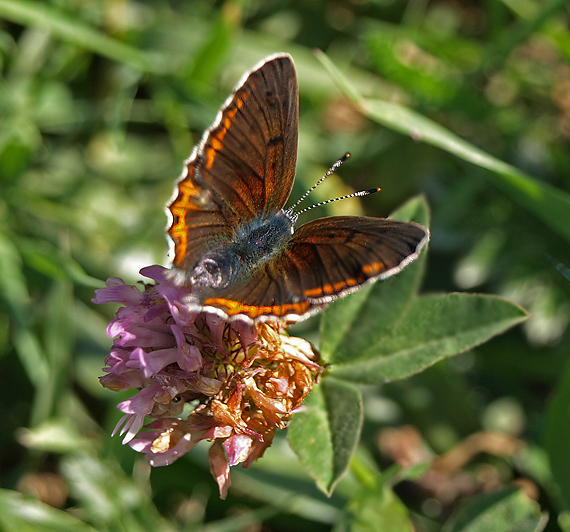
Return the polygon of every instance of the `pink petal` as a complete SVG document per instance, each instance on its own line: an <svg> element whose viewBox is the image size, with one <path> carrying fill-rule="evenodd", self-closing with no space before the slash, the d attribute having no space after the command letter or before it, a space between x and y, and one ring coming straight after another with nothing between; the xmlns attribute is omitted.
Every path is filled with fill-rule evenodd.
<svg viewBox="0 0 570 532"><path fill-rule="evenodd" d="M162 391L162 388L158 382L152 381L150 385L144 388L132 397L118 404L118 408L123 412L127 414L134 414L145 415L151 413L154 403L154 397Z"/></svg>
<svg viewBox="0 0 570 532"><path fill-rule="evenodd" d="M138 347L133 350L130 358L126 365L130 368L135 369L139 369L143 373L145 378L149 379L170 364L176 362L178 354L176 348L160 349L147 353L142 348Z"/></svg>
<svg viewBox="0 0 570 532"><path fill-rule="evenodd" d="M93 303L100 304L112 302L122 303L126 305L138 305L143 297L140 291L136 286L130 285L126 285L122 279L113 277L106 280L107 288L95 290L96 297L92 299Z"/></svg>
<svg viewBox="0 0 570 532"><path fill-rule="evenodd" d="M242 434L236 434L226 439L223 445L229 461L229 466L233 466L246 460L252 446L252 438Z"/></svg>
<svg viewBox="0 0 570 532"><path fill-rule="evenodd" d="M250 325L246 322L239 320L232 323L232 327L237 333L244 347L248 347L252 344L257 340L258 332L257 328Z"/></svg>
<svg viewBox="0 0 570 532"><path fill-rule="evenodd" d="M264 434L263 441L256 439L253 441L251 449L246 461L245 460L242 467L246 468L250 467L253 462L262 456L264 452L271 444L273 440L276 430L274 429L269 433Z"/></svg>
<svg viewBox="0 0 570 532"><path fill-rule="evenodd" d="M205 313L206 321L212 335L213 343L218 347L223 350L224 343L223 340L223 336L226 325L226 321L219 317L211 313Z"/></svg>
<svg viewBox="0 0 570 532"><path fill-rule="evenodd" d="M129 414L122 417L119 421L115 427L113 431L112 436L114 436L120 428L120 433L121 435L127 432L126 436L123 440L123 445L129 443L136 435L141 428L144 422L144 415L135 415Z"/></svg>
<svg viewBox="0 0 570 532"><path fill-rule="evenodd" d="M115 345L123 347L146 347L159 348L172 347L175 343L173 336L169 333L154 330L148 327L135 325L130 326L124 322L116 320L108 325L107 333L110 338L115 338Z"/></svg>
<svg viewBox="0 0 570 532"><path fill-rule="evenodd" d="M173 333L178 347L177 355L178 365L184 370L190 372L194 372L200 369L202 365L202 357L199 350L196 346L188 344L184 335L184 334L178 325L174 324L170 326Z"/></svg>
<svg viewBox="0 0 570 532"><path fill-rule="evenodd" d="M145 277L152 279L157 283L167 282L167 275L168 269L162 266L158 265L152 265L150 266L144 267L138 272Z"/></svg>

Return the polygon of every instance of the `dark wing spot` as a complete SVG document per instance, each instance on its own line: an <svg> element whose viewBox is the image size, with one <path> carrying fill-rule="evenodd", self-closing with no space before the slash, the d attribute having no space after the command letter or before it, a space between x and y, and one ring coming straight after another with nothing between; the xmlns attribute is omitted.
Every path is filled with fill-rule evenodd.
<svg viewBox="0 0 570 532"><path fill-rule="evenodd" d="M279 135L279 136L272 137L268 142L267 145L269 146L273 146L284 143L284 139L283 135Z"/></svg>

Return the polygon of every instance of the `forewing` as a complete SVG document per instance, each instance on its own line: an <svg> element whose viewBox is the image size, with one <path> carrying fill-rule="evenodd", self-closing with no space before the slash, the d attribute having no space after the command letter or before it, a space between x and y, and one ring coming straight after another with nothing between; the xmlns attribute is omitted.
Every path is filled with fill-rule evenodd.
<svg viewBox="0 0 570 532"><path fill-rule="evenodd" d="M276 55L247 74L222 107L213 126L205 132L201 141L186 164L185 173L178 185L177 195L168 207L172 219L167 230L174 244L173 265L179 268L193 268L196 263L215 242L225 240L239 224L279 210L286 204L293 185L296 165L298 126L298 87L293 61L289 55Z"/></svg>

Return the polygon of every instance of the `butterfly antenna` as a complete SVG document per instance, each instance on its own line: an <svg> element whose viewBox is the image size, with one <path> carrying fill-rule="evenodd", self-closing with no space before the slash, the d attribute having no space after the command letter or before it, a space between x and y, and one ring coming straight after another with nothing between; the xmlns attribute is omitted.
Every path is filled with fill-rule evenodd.
<svg viewBox="0 0 570 532"><path fill-rule="evenodd" d="M298 205L318 186L328 177L332 174L350 157L350 153L346 153L341 159L337 160L329 170L308 190L304 193L302 197L292 206L286 211L292 215L294 210L297 205ZM329 201L334 201L333 199ZM305 212L304 210L300 212Z"/></svg>
<svg viewBox="0 0 570 532"><path fill-rule="evenodd" d="M334 202L350 198L357 197L361 197L369 195L377 192L382 190L378 187L372 189L361 191L356 192L332 199L326 200L310 206L303 209L295 214L295 218L301 214L317 207L325 205Z"/></svg>

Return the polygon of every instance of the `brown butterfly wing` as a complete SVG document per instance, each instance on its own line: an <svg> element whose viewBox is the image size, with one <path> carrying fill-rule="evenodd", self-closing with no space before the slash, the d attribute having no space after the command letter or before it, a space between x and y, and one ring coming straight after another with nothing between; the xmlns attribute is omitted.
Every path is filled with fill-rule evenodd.
<svg viewBox="0 0 570 532"><path fill-rule="evenodd" d="M310 222L300 227L282 252L266 263L245 282L232 288L230 292L206 300L205 305L219 309L230 316L242 314L252 319L267 319L275 316L293 320L306 317L327 303L354 291L367 282L384 279L395 274L417 257L428 238L428 231L423 227L413 223L368 217L327 217Z"/></svg>
<svg viewBox="0 0 570 532"><path fill-rule="evenodd" d="M298 87L293 61L289 55L278 55L268 60L248 74L221 109L214 124L205 134L188 161L175 198L168 207L172 219L167 231L174 245L173 266L182 269L192 269L200 258L216 243L227 241L235 228L240 224L265 214L279 211L286 203L293 186L296 164L298 129Z"/></svg>
<svg viewBox="0 0 570 532"><path fill-rule="evenodd" d="M297 295L314 303L324 303L351 292L371 280L382 280L397 273L418 256L419 252L427 240L429 232L423 227L414 223L371 217L339 216L317 219L300 227L289 244L282 260L291 287Z"/></svg>

